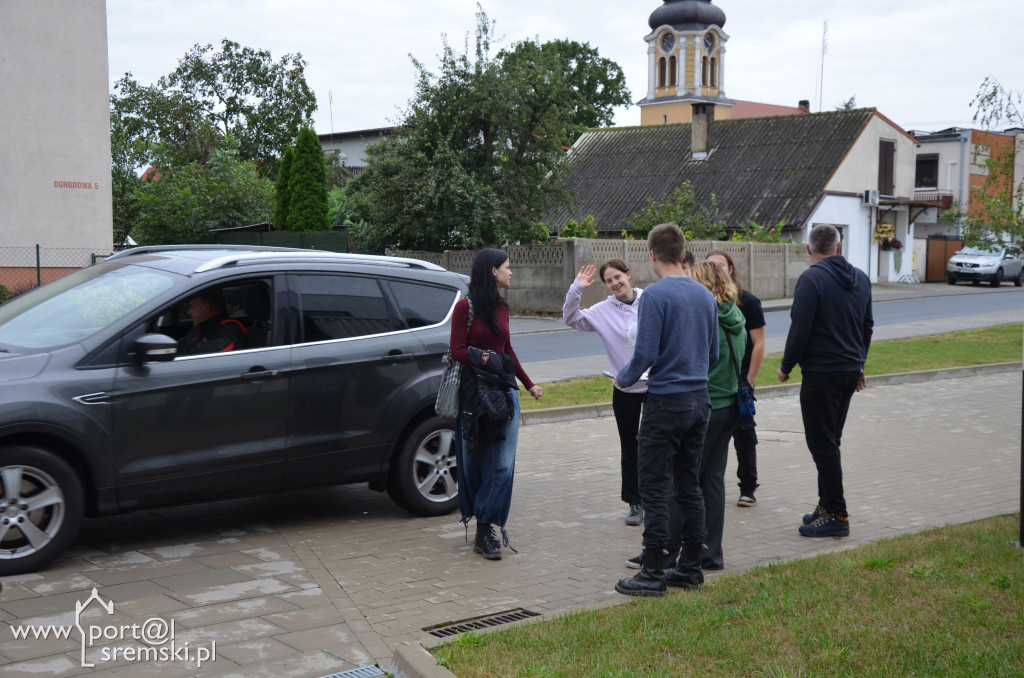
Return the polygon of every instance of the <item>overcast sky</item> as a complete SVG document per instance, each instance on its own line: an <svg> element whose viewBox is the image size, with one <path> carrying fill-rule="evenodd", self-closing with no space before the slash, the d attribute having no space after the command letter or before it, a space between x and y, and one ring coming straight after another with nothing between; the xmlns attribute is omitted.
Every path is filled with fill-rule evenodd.
<svg viewBox="0 0 1024 678"><path fill-rule="evenodd" d="M725 94L731 98L794 106L802 99L812 100L812 110L830 110L855 95L857 105L874 107L905 129L930 130L972 125L970 102L985 76L993 76L1009 89L1024 89L1024 2L1014 0L714 0L726 15L727 53L724 60ZM173 70L181 57L196 43L215 45L225 37L248 47L270 50L275 61L287 53L301 53L307 64L306 76L319 101L314 121L318 134L381 127L395 123L413 93L415 72L409 54L432 67L441 50L443 34L461 52L466 34L475 28L476 0L106 0L110 82L130 71L145 86ZM622 67L634 102L646 95L648 18L660 0L596 1L592 0L480 0L505 45L534 36L542 41L563 38L588 43ZM615 125L639 125L639 107L617 109ZM829 23L822 81L818 81L824 22Z"/></svg>

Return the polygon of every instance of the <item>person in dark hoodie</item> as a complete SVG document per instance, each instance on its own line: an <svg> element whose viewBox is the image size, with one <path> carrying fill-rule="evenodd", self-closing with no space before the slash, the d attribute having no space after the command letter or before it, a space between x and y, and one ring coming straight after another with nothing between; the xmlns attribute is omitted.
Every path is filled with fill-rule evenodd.
<svg viewBox="0 0 1024 678"><path fill-rule="evenodd" d="M837 228L824 224L813 227L807 248L812 260L812 266L800 276L794 292L790 327L783 357L777 376L781 382L787 381L794 366L800 364L803 376L800 393L800 402L807 446L817 467L819 500L814 511L804 516L798 532L806 537L840 537L849 535L849 517L844 495L840 449L841 436L853 394L865 387L864 367L873 330L870 283L866 275L841 256L841 245Z"/></svg>

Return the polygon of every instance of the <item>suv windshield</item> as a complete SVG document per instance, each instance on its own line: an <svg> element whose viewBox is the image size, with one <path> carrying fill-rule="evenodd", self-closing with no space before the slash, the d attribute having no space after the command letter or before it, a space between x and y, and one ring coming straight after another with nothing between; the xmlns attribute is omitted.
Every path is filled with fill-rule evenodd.
<svg viewBox="0 0 1024 678"><path fill-rule="evenodd" d="M0 347L10 350L46 350L83 340L150 301L173 285L171 274L141 267L112 262L89 267L68 275L38 289L15 298L0 307Z"/></svg>
<svg viewBox="0 0 1024 678"><path fill-rule="evenodd" d="M965 247L959 253L965 255L983 256L998 257L1002 255L1002 250L997 250L974 247Z"/></svg>

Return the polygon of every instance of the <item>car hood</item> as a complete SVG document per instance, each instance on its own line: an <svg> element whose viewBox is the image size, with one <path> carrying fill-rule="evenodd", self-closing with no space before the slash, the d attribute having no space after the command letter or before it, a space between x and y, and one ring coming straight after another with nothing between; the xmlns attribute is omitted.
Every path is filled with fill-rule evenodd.
<svg viewBox="0 0 1024 678"><path fill-rule="evenodd" d="M0 353L0 383L6 383L34 378L41 372L50 359L50 353L26 354Z"/></svg>
<svg viewBox="0 0 1024 678"><path fill-rule="evenodd" d="M955 263L961 262L970 263L980 263L980 262L993 260L997 261L1001 259L1001 255L996 254L986 255L976 255L958 254L951 257L950 262Z"/></svg>

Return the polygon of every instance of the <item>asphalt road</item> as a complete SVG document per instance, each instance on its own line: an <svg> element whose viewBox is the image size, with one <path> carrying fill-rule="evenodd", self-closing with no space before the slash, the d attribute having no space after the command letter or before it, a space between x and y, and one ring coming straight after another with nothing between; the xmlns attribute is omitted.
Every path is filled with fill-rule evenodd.
<svg viewBox="0 0 1024 678"><path fill-rule="evenodd" d="M873 286L875 340L917 336L1024 321L1024 289L1005 284L998 288L940 284L890 284ZM608 368L602 340L594 333L576 331L566 327L560 318L530 318L513 318L511 326L515 351L532 379L537 382L595 375ZM789 325L790 299L765 300L767 353L782 352Z"/></svg>

